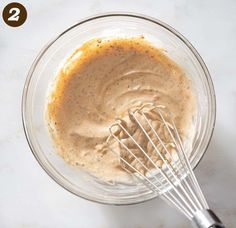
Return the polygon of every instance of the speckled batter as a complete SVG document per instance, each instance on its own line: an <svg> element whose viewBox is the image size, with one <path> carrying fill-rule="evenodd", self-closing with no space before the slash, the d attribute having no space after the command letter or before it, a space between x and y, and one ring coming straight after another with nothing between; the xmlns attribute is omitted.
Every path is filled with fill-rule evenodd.
<svg viewBox="0 0 236 228"><path fill-rule="evenodd" d="M142 103L149 102L166 105L171 112L175 114L175 122L180 132L186 132L191 124L191 120L194 113L195 105L195 101L193 93L191 89L191 83L180 67L165 55L163 51L154 47L143 38L131 38L127 39L95 39L87 42L74 52L72 56L68 59L59 72L53 89L50 93L47 108L47 118L52 136L58 149L58 152L64 159L68 163L82 167L96 176L109 180L118 180L125 176L125 172L120 167L119 159L114 154L107 150L104 150L104 144L109 134L108 128L114 121L116 117L124 117L130 107L138 106Z"/></svg>

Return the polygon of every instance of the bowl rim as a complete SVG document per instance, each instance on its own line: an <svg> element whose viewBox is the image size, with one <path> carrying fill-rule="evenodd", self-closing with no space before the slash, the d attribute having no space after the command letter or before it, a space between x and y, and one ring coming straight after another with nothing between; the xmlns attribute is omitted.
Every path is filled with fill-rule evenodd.
<svg viewBox="0 0 236 228"><path fill-rule="evenodd" d="M41 51L37 55L30 68L25 81L23 89L21 104L21 112L23 128L25 135L27 141L30 149L35 158L41 167L56 183L69 192L77 196L90 201L102 204L109 205L132 205L142 203L157 198L158 195L154 195L150 198L130 203L123 203L125 202L116 203L105 201L100 200L96 200L91 197L87 195L79 194L74 191L67 186L57 177L48 169L38 156L31 139L31 137L27 129L26 110L26 103L28 91L31 80L35 67L49 47L57 41L58 39L69 31L78 26L87 22L102 18L111 17L130 17L145 20L153 23L158 25L162 27L170 32L183 42L190 50L199 63L204 72L205 79L209 88L211 103L212 105L211 128L209 132L208 140L206 143L205 148L203 148L203 152L200 156L198 161L193 168L194 169L196 168L204 156L209 145L214 131L216 119L216 97L212 79L210 75L209 71L201 56L190 42L180 33L174 29L174 28L158 19L142 14L137 13L125 12L109 12L105 13L97 14L87 17L75 23L66 29L42 47Z"/></svg>

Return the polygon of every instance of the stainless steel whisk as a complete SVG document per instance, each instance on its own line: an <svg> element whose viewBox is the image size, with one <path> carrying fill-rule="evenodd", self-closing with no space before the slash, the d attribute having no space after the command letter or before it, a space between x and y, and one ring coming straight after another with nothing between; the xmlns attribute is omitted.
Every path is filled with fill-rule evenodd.
<svg viewBox="0 0 236 228"><path fill-rule="evenodd" d="M166 201L170 203L185 215L188 219L192 221L193 226L201 228L217 227L225 227L219 219L209 207L196 178L191 167L187 152L182 142L181 137L173 120L172 114L163 106L157 106L151 103L129 111L129 122L119 118L110 128L110 136L108 139L108 144L112 140L118 143L119 151L111 147L113 152L117 153L120 159L122 167L127 171L131 173L150 189L156 192ZM163 130L161 135L160 128Z"/></svg>

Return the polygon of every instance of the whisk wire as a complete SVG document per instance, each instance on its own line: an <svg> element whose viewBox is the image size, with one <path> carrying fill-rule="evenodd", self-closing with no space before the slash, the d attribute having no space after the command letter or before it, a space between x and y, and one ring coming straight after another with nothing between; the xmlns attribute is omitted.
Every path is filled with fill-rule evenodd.
<svg viewBox="0 0 236 228"><path fill-rule="evenodd" d="M193 192L191 188L187 182L185 177L185 179L183 181L186 185L187 188L196 201L199 207L199 208L194 204L190 196L186 193L185 189L182 188L184 187L180 185L181 188L184 192L192 204L195 208L195 210L200 209L202 209L202 206L196 196ZM154 133L154 134L161 144L168 155L174 160L173 156L172 155L166 147L162 140L161 140L159 136L152 126L150 122L147 118L145 114L142 111L141 113L142 115L147 122L149 126L152 130ZM165 126L168 130L171 135L173 140L174 138L169 128L169 124L164 120L163 116L159 110L159 113L163 121ZM179 176L178 177L179 173L178 170L174 169L172 165L170 164L172 170L175 174L172 173L176 180L178 180ZM180 158L181 168L185 169L186 174L188 171L184 165L183 166L182 159L181 160ZM154 147L153 141L148 137L151 142L153 145ZM177 139L181 142L180 138ZM174 122L172 126L175 126ZM180 154L179 157L181 157ZM176 130L176 127L175 128Z"/></svg>
<svg viewBox="0 0 236 228"><path fill-rule="evenodd" d="M167 162L166 158L163 157L162 153L158 150L153 141L148 134L138 119L136 118L135 113L136 112L131 113L131 114L136 121L139 126L154 148L157 153L161 158L166 166L173 176L176 181L180 181L179 180L175 174L175 173L172 166L169 162ZM174 184L170 179L163 171L163 170L158 167L159 168L157 168L160 172L165 178L168 183L172 186L174 190L181 199L187 206L193 215L194 211L191 206L187 202L184 197L178 190ZM179 186L189 201L195 209L196 210L198 209L189 195L184 188L180 182ZM154 164L152 160L144 150L143 152L148 159L155 165L155 169L156 167L156 165ZM150 127L151 125L151 124L143 112L141 112L147 122ZM134 137L130 136L137 146L138 145L140 145L132 138ZM159 136L158 138L160 139ZM157 133L156 134L157 136Z"/></svg>
<svg viewBox="0 0 236 228"><path fill-rule="evenodd" d="M184 150L183 145L177 130L176 126L172 119L172 122L174 129L176 135L180 146L180 148L184 157L184 160L189 172L190 172L190 178L192 181L194 188L195 186L196 192L201 200L203 207L209 209L208 203L207 202L203 194L202 190L192 169L189 161Z"/></svg>
<svg viewBox="0 0 236 228"><path fill-rule="evenodd" d="M172 126L176 137L178 141L178 143L177 143L175 138L172 133L168 124L167 123L160 110L157 106L156 108L164 124L174 143L177 147L178 148L176 151L178 155L180 162L186 173L190 173L190 175L188 175L189 179L196 191L196 193L193 192L193 191L187 182L185 178L184 181L186 183L187 187L196 201L200 208L198 209L208 208L208 205L203 195L202 191L194 174L191 168L189 161L186 156L185 150L183 148L182 140L180 139L180 135L179 135L175 124L173 120L173 118L171 118L171 126ZM197 198L196 194L198 195L199 199ZM181 150L181 154L180 152Z"/></svg>

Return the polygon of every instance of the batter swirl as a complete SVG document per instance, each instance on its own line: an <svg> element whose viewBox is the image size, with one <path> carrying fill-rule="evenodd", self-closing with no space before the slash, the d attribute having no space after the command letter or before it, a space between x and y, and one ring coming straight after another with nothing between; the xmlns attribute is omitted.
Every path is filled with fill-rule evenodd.
<svg viewBox="0 0 236 228"><path fill-rule="evenodd" d="M57 75L54 87L50 94L47 107L47 114L50 131L60 154L68 163L82 167L96 176L109 180L118 180L125 178L126 174L120 167L118 158L106 149L104 149L104 144L109 134L108 128L116 117L126 118L128 108L139 106L148 102L153 102L166 105L171 112L175 114L175 122L179 130L182 134L186 133L191 124L192 117L195 110L195 97L191 88L191 82L186 76L183 70L178 65L165 55L163 50L158 49L153 46L143 38L128 38L126 39L96 39L89 41L78 48L62 67Z"/></svg>

